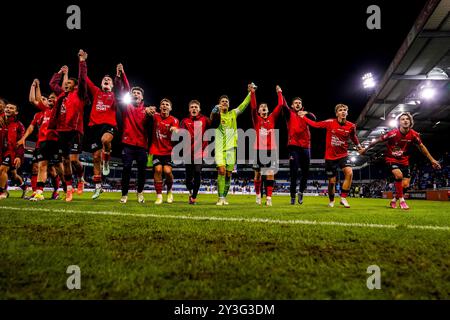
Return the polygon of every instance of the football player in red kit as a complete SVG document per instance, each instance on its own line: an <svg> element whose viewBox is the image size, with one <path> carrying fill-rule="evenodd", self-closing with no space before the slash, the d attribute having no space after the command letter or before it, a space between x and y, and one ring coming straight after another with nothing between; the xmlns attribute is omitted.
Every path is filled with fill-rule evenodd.
<svg viewBox="0 0 450 320"><path fill-rule="evenodd" d="M123 148L122 153L123 168L121 184L122 188L122 196L119 202L125 204L128 200L129 183L131 175L133 161L135 160L137 165L137 199L139 203L146 203L143 192L145 181L148 150L148 130L147 126L150 118L146 113L144 103L144 90L139 87L133 87L130 92L130 86L122 65L117 65L117 74L115 80L115 86L120 89L117 91L122 94L131 93L131 102L120 106L120 115L122 119L123 126L122 141Z"/></svg>
<svg viewBox="0 0 450 320"><path fill-rule="evenodd" d="M79 58L79 79L69 78L64 86L64 91L59 85L63 73L67 73L67 67L63 67L59 72L54 74L50 82L51 89L58 95L58 99L52 113L52 118L48 128L57 131L63 159L65 181L67 186L66 201L71 202L73 197L72 176L72 165L75 169L78 180L77 190L80 195L84 189L83 168L78 156L82 151L82 137L84 132L83 119L83 114L84 106L87 101L87 91L85 79L86 70L86 66L84 62L87 56L81 49L78 54Z"/></svg>
<svg viewBox="0 0 450 320"><path fill-rule="evenodd" d="M0 165L0 200L6 198L7 196L5 188L7 184L8 176L8 171L11 169L18 169L23 162L24 154L24 150L23 146L17 146L17 142L20 140L24 133L25 129L22 123L18 119L18 107L15 105L10 103L6 105L4 112L4 127L6 130L2 136L3 141L0 141L2 145L2 161Z"/></svg>
<svg viewBox="0 0 450 320"><path fill-rule="evenodd" d="M39 169L40 156L40 144L43 140L39 138L45 130L42 126L44 119L47 126L51 111L50 110L54 105L57 98L55 93L51 93L48 99L44 96L41 95L40 84L39 80L35 79L32 84L30 90L29 99L30 103L37 107L40 111L35 114L32 121L22 138L18 141L17 145L25 145L25 142L28 137L37 127L38 131L38 137L32 159L32 174L31 183L33 194L27 199L40 200L44 200L43 196L38 199L34 199L36 194L37 189ZM52 195L52 199L58 199L59 196L58 192L60 180L60 176L63 177L63 171L62 164L60 161L56 163L52 162L48 169L51 178L54 191Z"/></svg>
<svg viewBox="0 0 450 320"><path fill-rule="evenodd" d="M92 104L88 126L89 133L88 136L90 150L93 154L93 170L94 172L93 181L95 185L95 191L91 199L97 199L103 191L101 185L102 179L102 175L107 176L110 172L109 164L112 140L117 131L117 122L116 118L117 110L117 101L113 89L114 85L111 76L107 75L104 76L101 83L101 88L97 87L88 77L86 71L85 78L88 91L92 98ZM84 52L85 58L87 58L87 53ZM86 64L86 60L80 63Z"/></svg>
<svg viewBox="0 0 450 320"><path fill-rule="evenodd" d="M304 117L307 124L316 128L323 128L327 130L326 139L326 148L325 155L326 173L329 181L328 185L329 207L334 207L334 201L337 172L337 168L340 167L344 174L344 181L342 185L340 204L346 208L350 208L347 199L351 186L353 173L350 160L348 156L348 140L350 139L356 146L359 151L362 148L356 135L356 125L346 120L348 113L348 106L343 104L338 104L335 108L336 118L318 122L313 121L305 117L306 111L300 112L300 116Z"/></svg>
<svg viewBox="0 0 450 320"><path fill-rule="evenodd" d="M412 144L416 145L423 154L428 158L434 169L441 169L439 162L432 157L428 150L422 142L419 133L412 129L414 122L412 115L408 112L404 112L399 117L398 128L392 130L381 136L369 144L366 148L359 151L360 154L364 154L369 149L375 145L382 142L386 142L387 149L385 159L388 169L393 175L395 179L395 185L396 193L389 205L393 208L397 208L397 201L399 201L400 208L407 211L409 208L404 198L404 189L408 188L410 183L410 174L408 148Z"/></svg>
<svg viewBox="0 0 450 320"><path fill-rule="evenodd" d="M277 166L278 157L277 152L277 146L275 138L275 125L284 104L281 87L276 86L276 90L278 97L278 103L273 112L269 114L269 109L267 103L261 103L258 108L255 91L251 91L251 104L250 102L253 126L256 132L256 139L254 147L256 154L255 162L253 166L254 172L254 183L256 195L256 203L261 205L261 195L262 175L266 176L265 184L266 190L266 206L272 206L272 195L274 184L274 171Z"/></svg>
<svg viewBox="0 0 450 320"><path fill-rule="evenodd" d="M295 204L296 193L297 195L299 204L303 204L303 192L306 190L309 173L311 155L310 154L311 135L307 124L303 117L298 114L304 110L301 98L295 97L292 101L290 108L283 108L283 114L287 125L288 133L288 141L287 143L289 155L290 181L290 187L291 205ZM301 175L298 195L297 193L297 188L299 172L299 168L301 171Z"/></svg>
<svg viewBox="0 0 450 320"><path fill-rule="evenodd" d="M207 141L203 141L203 136L207 128L211 126L211 119L201 114L200 103L198 100L191 100L189 103L189 117L185 118L181 121L180 127L188 131L191 139L191 154L190 163L185 163L186 177L186 186L189 192L189 204L196 204L196 200L201 183L201 174L203 163L204 151L207 145Z"/></svg>
<svg viewBox="0 0 450 320"><path fill-rule="evenodd" d="M176 118L170 115L172 108L172 103L169 99L165 98L160 101L160 113L157 113L155 107L150 107L146 109L147 114L153 117L152 141L150 149L150 152L153 156L154 180L157 197L155 204L162 204L163 200L162 195L163 183L162 176L164 171L165 183L167 187L167 202L172 204L173 200L172 188L173 182L172 166L173 168L172 155L173 144L171 140L172 132L176 131L179 126L179 120Z"/></svg>

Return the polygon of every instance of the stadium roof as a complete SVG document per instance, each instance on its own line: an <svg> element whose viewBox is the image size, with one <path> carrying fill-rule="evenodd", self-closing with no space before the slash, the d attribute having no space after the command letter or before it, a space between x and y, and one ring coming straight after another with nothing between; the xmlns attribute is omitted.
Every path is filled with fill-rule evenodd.
<svg viewBox="0 0 450 320"><path fill-rule="evenodd" d="M402 112L409 112L414 115L415 122L414 129L420 132L427 142L435 141L449 135L450 130L450 81L448 77L450 70L450 0L429 0L425 6L380 82L357 120L358 136L363 144L367 144L374 138L391 129L389 123ZM433 99L427 100L421 97L421 90L425 87L433 87L436 91L436 95ZM366 154L373 157L383 149L383 145L378 145Z"/></svg>

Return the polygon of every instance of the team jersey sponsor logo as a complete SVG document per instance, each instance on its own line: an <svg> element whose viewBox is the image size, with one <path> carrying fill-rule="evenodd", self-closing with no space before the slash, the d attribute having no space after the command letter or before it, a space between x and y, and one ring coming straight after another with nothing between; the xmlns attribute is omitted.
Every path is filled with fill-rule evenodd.
<svg viewBox="0 0 450 320"><path fill-rule="evenodd" d="M336 147L340 147L346 144L345 143L345 142L339 139L340 138L334 135L332 135L331 138L331 146Z"/></svg>

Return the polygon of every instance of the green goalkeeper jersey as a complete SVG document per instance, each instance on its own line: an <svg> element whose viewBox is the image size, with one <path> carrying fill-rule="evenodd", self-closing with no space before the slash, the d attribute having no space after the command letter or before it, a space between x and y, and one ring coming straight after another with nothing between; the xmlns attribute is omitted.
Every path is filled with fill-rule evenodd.
<svg viewBox="0 0 450 320"><path fill-rule="evenodd" d="M220 113L220 124L216 130L216 135L215 139L216 145L216 152L221 150L224 151L234 148L237 148L237 142L238 138L237 129L237 117L242 114L250 102L251 97L250 92L242 103L236 108L232 110L225 113Z"/></svg>

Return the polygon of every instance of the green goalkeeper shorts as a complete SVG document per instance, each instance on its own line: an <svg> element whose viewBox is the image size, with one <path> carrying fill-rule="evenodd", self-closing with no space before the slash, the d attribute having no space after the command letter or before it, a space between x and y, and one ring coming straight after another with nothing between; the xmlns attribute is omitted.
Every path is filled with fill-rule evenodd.
<svg viewBox="0 0 450 320"><path fill-rule="evenodd" d="M236 148L233 148L228 150L220 152L216 152L215 157L216 167L225 166L227 171L233 171L236 163Z"/></svg>

